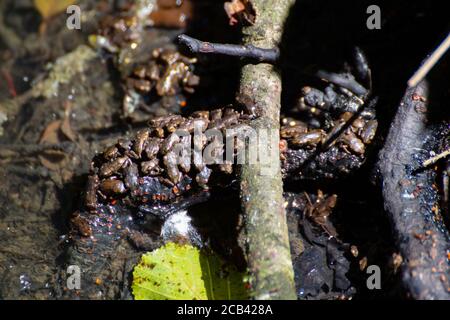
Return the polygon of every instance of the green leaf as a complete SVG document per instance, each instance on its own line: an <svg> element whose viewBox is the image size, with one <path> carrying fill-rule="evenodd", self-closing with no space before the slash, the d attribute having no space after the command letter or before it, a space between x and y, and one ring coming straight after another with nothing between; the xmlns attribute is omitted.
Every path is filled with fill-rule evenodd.
<svg viewBox="0 0 450 320"><path fill-rule="evenodd" d="M234 266L225 266L223 262L217 255L204 252L190 245L180 245L173 243L169 243L163 247L143 255L140 262L135 268L133 272L132 292L136 300L215 300L248 299L248 295L242 273L238 272Z"/></svg>

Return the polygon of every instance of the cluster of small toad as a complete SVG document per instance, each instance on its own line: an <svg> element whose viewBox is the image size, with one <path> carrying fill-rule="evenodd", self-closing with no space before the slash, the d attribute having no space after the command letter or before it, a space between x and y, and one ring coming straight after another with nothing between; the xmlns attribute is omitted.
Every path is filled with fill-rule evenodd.
<svg viewBox="0 0 450 320"><path fill-rule="evenodd" d="M231 163L214 163L206 165L203 161L194 161L195 153L190 157L179 158L180 152L187 146L191 146L193 141L201 156L206 148L215 149L220 155L226 142L217 140L216 136L208 138L204 133L207 129L221 130L224 134L227 129L241 125L249 121L249 116L228 108L209 111L198 111L187 117L176 115L163 116L151 120L148 128L139 131L130 139L121 139L116 143L94 158L88 184L86 196L86 205L90 210L95 210L99 199L107 202L126 197L134 203L166 202L191 190L194 185L203 189L209 189L209 181L213 171L222 175L231 176L235 170ZM201 134L193 138L194 130ZM186 136L180 136L178 132L186 132ZM235 153L240 152L236 148Z"/></svg>
<svg viewBox="0 0 450 320"><path fill-rule="evenodd" d="M364 155L365 151L365 146L371 143L375 135L378 123L375 117L374 110L366 110L362 115L355 115L358 109L348 107L353 99L359 102L363 106L364 101L358 101L359 98L346 90L341 95L337 95L333 90L333 97L337 99L343 99L344 94L350 93L346 98L349 99L348 103L339 103L326 101L321 97L326 97L324 92L314 88L308 87L303 88L304 95L300 99L300 108L318 116L323 117L324 121L317 124L317 118L315 117L307 123L307 122L290 118L283 118L280 134L282 138L290 139L290 146L293 148L315 148L319 145L326 145L329 141L328 147L338 144L344 150L349 153L360 155ZM344 107L343 110L330 109L336 105ZM332 85L327 87L325 92L329 92L334 89Z"/></svg>
<svg viewBox="0 0 450 320"><path fill-rule="evenodd" d="M222 131L224 137L228 136L225 131L249 124L253 116L228 108L210 111L197 111L187 117L172 114L152 119L148 128L139 131L133 137L121 139L94 158L86 190L85 205L93 213L99 203L110 203L119 200L135 206L154 203L167 203L194 190L207 190L220 179L210 179L214 176L225 176L228 181L234 179L236 165L230 162L207 164L196 162L195 153L180 161L178 151L183 146L192 145L194 130L197 126L203 135L196 147L201 151L211 147L224 156L226 141L204 136L205 130L214 129ZM340 74L324 72L320 76L326 85L323 90L304 86L297 108L300 114L306 115L303 119L282 118L280 134L280 153L284 179L307 179L338 178L359 168L365 160L366 148L373 140L377 127L374 106L374 99L370 100L371 90L370 68L361 52L357 50L356 79L350 69ZM130 74L122 79L125 87L125 105L137 95L156 95L161 97L175 95L181 91L192 93L200 79L192 72L196 58L189 58L176 51L160 48L152 51L152 59L146 63L135 66ZM97 42L112 53L120 52L121 47L131 45L138 40L141 27L137 18L120 16L104 20ZM233 152L235 158L244 144L237 143ZM180 137L176 130L185 130L189 135ZM366 83L364 88L358 81ZM134 108L123 108L129 111Z"/></svg>
<svg viewBox="0 0 450 320"><path fill-rule="evenodd" d="M125 80L125 94L123 102L123 106L124 116L127 116L136 109L134 101L139 100L134 97L146 94L151 94L153 90L160 97L175 96L181 92L190 94L194 92L194 87L199 84L199 77L193 73L193 64L197 62L197 58L189 58L174 50L168 49L158 48L153 50L152 54L152 58L149 62L137 65L129 76Z"/></svg>
<svg viewBox="0 0 450 320"><path fill-rule="evenodd" d="M141 63L136 63L131 52L136 51L143 41L145 27L152 24L148 19L140 18L138 7L115 15L107 15L100 22L98 34L92 36L91 41L93 45L114 55L113 62L121 74L124 92L122 115L126 118L131 116L139 107L145 107L145 96L156 95L161 98L175 97L183 93L193 93L195 88L199 83L199 77L194 74L194 65L198 59L185 56L171 47L157 48L152 50L150 58ZM178 99L180 104L184 103L184 99ZM169 103L173 103L173 99L167 99ZM129 70L128 65L133 67Z"/></svg>
<svg viewBox="0 0 450 320"><path fill-rule="evenodd" d="M187 117L176 115L163 116L151 120L149 127L140 131L130 139L121 139L114 145L109 147L94 159L88 187L87 207L94 210L99 198L105 201L131 196L133 202L148 202L169 201L194 188L208 189L211 174L231 175L235 172L233 163L214 163L206 165L201 161L195 161L195 153L191 153L188 157L179 157L180 151L186 145L190 147L195 139L193 130L197 127L202 135L196 147L201 156L206 148L214 149L222 157L225 153L225 138L219 141L216 136L206 137L205 131L211 129L220 130L223 137L227 137L227 130L235 131L241 126L245 126L252 120L250 116L229 108L206 111L198 111ZM281 151L282 165L286 164L292 154L299 150L311 154L327 144L337 132L339 136L320 153L333 155L333 161L327 165L342 164L348 158L359 165L363 162L365 154L365 145L371 142L375 133L377 123L373 116L366 117L360 115L355 117L353 113L344 109L337 120L333 121L328 134L322 129L311 129L305 123L294 119L284 120L285 124L281 129ZM243 147L244 143L236 143L233 156L233 161ZM330 167L328 177L335 175L335 168ZM185 136L179 136L178 131L189 133ZM292 167L282 169L293 171ZM372 114L366 110L366 114ZM297 169L301 166L299 162Z"/></svg>

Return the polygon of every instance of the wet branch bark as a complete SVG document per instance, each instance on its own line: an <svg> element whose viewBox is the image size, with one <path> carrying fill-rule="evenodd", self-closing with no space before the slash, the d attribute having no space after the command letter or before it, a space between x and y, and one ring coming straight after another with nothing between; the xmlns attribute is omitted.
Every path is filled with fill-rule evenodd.
<svg viewBox="0 0 450 320"><path fill-rule="evenodd" d="M450 247L449 236L442 224L442 217L437 213L433 214L433 208L436 191L432 186L435 180L435 173L431 170L424 170L414 171L411 167L420 157L421 150L426 148L427 138L431 133L427 127L428 113L428 84L423 81L416 86L407 90L403 98L391 127L384 146L379 155L378 168L381 175L385 209L392 223L398 246L405 262L402 269L403 281L411 296L416 299L450 299L450 284L448 278L450 271L447 258L448 251ZM426 102L415 99L415 95L426 98Z"/></svg>
<svg viewBox="0 0 450 320"><path fill-rule="evenodd" d="M247 244L247 256L251 277L252 294L254 299L296 299L293 271L289 245L288 232L282 194L282 181L280 169L279 146L279 136L275 135L270 142L261 146L269 149L271 170L264 172L267 168L260 159L254 164L247 164L242 167L241 180L241 196L245 219L245 225ZM242 69L240 87L236 99L259 117L251 123L255 130L268 129L278 132L281 94L281 77L273 65L265 63L255 64L247 64ZM253 0L253 4L256 10L256 20L254 25L243 29L243 46L251 45L260 48L272 48L277 47L282 35L284 23L294 0Z"/></svg>
<svg viewBox="0 0 450 320"><path fill-rule="evenodd" d="M274 63L278 60L279 56L279 48L264 49L266 48L259 48L252 45L239 45L215 43L201 41L183 34L178 37L179 42L187 46L191 52L196 53L201 53L220 54L224 55L241 57L254 59L260 62Z"/></svg>

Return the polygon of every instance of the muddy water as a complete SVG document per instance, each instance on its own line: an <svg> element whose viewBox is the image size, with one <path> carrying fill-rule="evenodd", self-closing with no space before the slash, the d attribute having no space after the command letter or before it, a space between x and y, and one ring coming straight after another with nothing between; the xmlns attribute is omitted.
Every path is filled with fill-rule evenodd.
<svg viewBox="0 0 450 320"><path fill-rule="evenodd" d="M94 33L90 21L81 32L72 32L65 28L65 16L55 17L48 26L45 34L40 35L34 32L22 32L21 28L27 23L33 23L37 30L41 19L30 1L1 1L1 21L12 34L1 34L8 39L0 42L1 67L0 96L0 118L8 121L2 121L0 159L0 299L52 299L62 296L60 288L64 281L59 279L60 269L65 263L65 250L68 244L68 217L77 209L92 156L120 135L125 134L129 128L120 121L121 100L120 90L112 80L116 77L107 62L87 45L87 35ZM149 35L150 41L161 45L170 41L173 33L152 31ZM94 17L94 1L83 1L83 8ZM58 150L45 150L44 144L59 145Z"/></svg>
<svg viewBox="0 0 450 320"><path fill-rule="evenodd" d="M132 123L123 119L122 108L123 91L119 73L111 64L111 55L101 53L89 46L88 36L97 32L99 17L106 14L113 4L106 1L103 5L91 0L78 1L84 17L82 30L67 30L65 14L54 16L46 25L45 32L38 31L42 21L31 0L17 1L8 0L0 2L0 146L0 299L56 299L71 296L61 288L66 287L66 269L69 259L67 250L71 244L69 234L69 218L78 208L92 157L98 152L121 137L143 126L150 118L152 114L143 114L133 119ZM124 283L139 253L126 241L118 244L116 259L111 268L116 279L99 296L94 289L92 298L131 298ZM183 30L151 28L143 33L143 49L132 56L135 61L144 61L149 58L153 49L159 47L173 47L174 37ZM151 104L153 114L165 114L170 111L160 100ZM210 94L203 100L202 105L217 103L224 94ZM216 21L225 26L226 16Z"/></svg>

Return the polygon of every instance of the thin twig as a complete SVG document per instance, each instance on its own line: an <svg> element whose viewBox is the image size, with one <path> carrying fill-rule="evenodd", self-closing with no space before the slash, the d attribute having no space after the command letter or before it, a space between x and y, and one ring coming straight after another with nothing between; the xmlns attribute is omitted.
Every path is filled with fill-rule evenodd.
<svg viewBox="0 0 450 320"><path fill-rule="evenodd" d="M434 156L424 161L422 165L424 167L426 167L435 163L439 160L448 156L449 154L450 156L450 149L447 149L441 153Z"/></svg>
<svg viewBox="0 0 450 320"><path fill-rule="evenodd" d="M15 98L17 96L17 92L14 83L14 81L9 71L2 69L2 74L5 80L10 94L12 98Z"/></svg>
<svg viewBox="0 0 450 320"><path fill-rule="evenodd" d="M408 86L413 87L417 85L428 73L431 69L443 55L450 47L450 32L442 43L438 47L424 63L414 74L408 81Z"/></svg>
<svg viewBox="0 0 450 320"><path fill-rule="evenodd" d="M279 58L280 53L278 48L267 49L256 47L252 45L243 45L223 44L207 42L204 42L183 34L178 36L179 42L185 45L189 48L191 52L196 53L205 53L220 54L240 57L254 59L260 62L275 63Z"/></svg>

